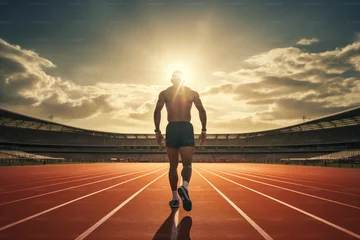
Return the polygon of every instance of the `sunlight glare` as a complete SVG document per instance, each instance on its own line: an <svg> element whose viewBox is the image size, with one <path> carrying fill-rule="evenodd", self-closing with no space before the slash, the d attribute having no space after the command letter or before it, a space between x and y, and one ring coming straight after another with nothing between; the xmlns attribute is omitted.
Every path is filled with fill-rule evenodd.
<svg viewBox="0 0 360 240"><path fill-rule="evenodd" d="M166 72L167 76L171 77L173 73L173 72L177 71L181 71L184 77L185 83L189 83L192 79L193 77L193 73L192 73L190 68L186 65L182 63L176 63L171 64L168 64L166 67Z"/></svg>

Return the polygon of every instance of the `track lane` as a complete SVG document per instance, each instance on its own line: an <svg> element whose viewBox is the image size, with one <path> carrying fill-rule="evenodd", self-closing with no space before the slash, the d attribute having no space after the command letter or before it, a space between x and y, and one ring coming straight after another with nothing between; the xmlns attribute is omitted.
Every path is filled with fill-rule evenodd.
<svg viewBox="0 0 360 240"><path fill-rule="evenodd" d="M360 210L360 198L351 198L347 196L339 196L338 194L334 194L334 192L314 191L314 189L309 189L309 187L298 187L297 185L293 186L286 186L286 183L281 182L282 184L272 182L271 179L262 180L264 178L259 179L252 177L249 175L244 175L235 171L223 170L219 170L212 168L203 168L209 170L214 171L219 174L223 173L229 176L237 177L237 178L251 182L253 182L264 185L284 190L290 192L317 199L348 207L352 208L356 210Z"/></svg>
<svg viewBox="0 0 360 240"><path fill-rule="evenodd" d="M360 191L358 187L348 187L334 184L334 183L327 182L329 183L321 183L316 181L304 180L295 179L290 177L282 177L266 174L267 173L261 174L257 173L255 174L250 172L246 172L239 170L236 171L243 174L247 174L255 177L268 178L272 179L272 181L285 182L291 183L293 185L304 186L315 189L319 189L324 191L337 193L339 194L351 196L355 197L360 198Z"/></svg>
<svg viewBox="0 0 360 240"><path fill-rule="evenodd" d="M0 201L4 200L4 202L0 202L0 206L3 206L27 200L45 196L70 190L83 187L90 185L101 183L107 181L111 181L111 180L134 174L145 172L151 170L151 169L141 169L139 170L134 172L132 171L120 172L116 174L111 174L111 176L105 176L101 177L98 179L94 179L91 181L86 180L82 180L82 183L80 183L72 184L55 188L45 188L39 189L38 188L36 192L30 191L25 191L20 194L26 196L19 196L19 194L16 195L16 197L12 196L6 196L9 198L5 199L7 200L3 199Z"/></svg>
<svg viewBox="0 0 360 240"><path fill-rule="evenodd" d="M158 171L149 173L145 176L141 176L128 182L124 182L116 186L109 188L97 193L70 203L17 225L0 232L0 239L5 235L10 236L14 239L24 239L24 233L26 233L27 239L38 239L38 235L45 239L60 239L64 240L69 239L73 239L95 223L106 214L115 207L137 191L139 187L148 183L165 172L167 171L161 167Z"/></svg>
<svg viewBox="0 0 360 240"><path fill-rule="evenodd" d="M330 226L301 213L270 199L260 195L243 187L234 184L198 167L196 169L225 194L240 208L246 213L268 233L272 237L275 239L332 239L336 240L341 239L355 239L355 238Z"/></svg>
<svg viewBox="0 0 360 240"><path fill-rule="evenodd" d="M306 188L320 190L325 192L329 192L338 194L342 196L344 195L346 196L350 196L354 198L360 198L360 195L355 194L343 191L339 191L330 189L325 187L321 187L317 186L319 185L318 183L310 182L310 181L306 183L298 182L293 181L289 176L289 178L285 178L273 177L271 175L263 174L262 175L256 174L246 173L240 170L232 168L233 169L223 168L218 168L220 169L240 174L242 175L251 177L264 180L268 180L274 182L287 184L295 186L305 187Z"/></svg>
<svg viewBox="0 0 360 240"><path fill-rule="evenodd" d="M77 236L75 240L83 240L104 223L109 219L127 204L137 196L149 186L169 172L165 171L164 173L157 177L153 180L148 183L132 195L116 207L107 214L102 218L81 234L78 237Z"/></svg>
<svg viewBox="0 0 360 240"><path fill-rule="evenodd" d="M272 187L244 180L231 176L224 174L216 173L217 174L236 182L267 195L275 198L279 200L292 205L300 209L315 215L324 219L339 226L349 230L355 233L360 234L359 224L360 218L360 210L341 205L336 204L317 199L311 198L307 196L301 195L295 193ZM215 173L213 170L212 173Z"/></svg>
<svg viewBox="0 0 360 240"><path fill-rule="evenodd" d="M80 179L84 179L84 178L100 176L105 175L100 173L93 174L89 174L79 175L74 176L74 175L66 177L60 177L58 178L56 177L50 180L42 180L20 184L16 186L8 186L4 188L3 187L3 191L0 192L0 195L8 194L10 193L22 191L30 189L32 189L49 186L58 184L62 182L67 182L76 181ZM112 173L108 173L106 174L110 174ZM7 190L4 189L6 188Z"/></svg>
<svg viewBox="0 0 360 240"><path fill-rule="evenodd" d="M68 181L75 180L88 177L100 175L106 173L115 173L119 171L124 170L124 171L133 169L137 165L133 164L126 164L122 168L118 167L114 164L112 168L109 166L106 167L104 166L100 168L96 168L96 171L91 171L91 174L87 173L77 172L80 170L75 168L73 173L70 168L66 171L72 172L70 175L68 172L67 176L63 177L57 175L53 175L51 179L45 179L34 181L25 182L22 177L17 180L17 184L4 186L4 184L0 183L3 187L0 195L5 194L9 192L13 192L20 191L23 189L41 186L42 185L54 184L58 183L62 181ZM97 167L96 163L93 167ZM18 182L21 181L21 183Z"/></svg>
<svg viewBox="0 0 360 240"><path fill-rule="evenodd" d="M122 237L121 233L128 231L132 232L135 236L146 237L137 239L150 239L160 233L168 230L168 223L177 216L181 222L175 230L178 235L186 239L186 232L194 239L217 239L211 237L216 236L220 239L238 239L240 235L245 239L264 239L252 227L248 226L255 234L247 234L242 228L247 224L237 225L232 224L234 212L237 217L241 216L232 207L230 215L222 213L224 205L221 200L231 207L218 193L218 201L213 201L211 195L207 193L207 188L200 188L195 180L197 175L194 171L190 187L190 195L194 202L194 209L189 215L181 209L176 214L172 213L168 207L167 203L171 196L166 176L155 182L138 195L85 239L100 239L90 237L106 225L109 233L113 232L112 237ZM216 176L212 179L209 173L203 172L204 176L208 179L222 192L246 213L250 217L275 239L355 239L339 231L306 215L275 202L270 204L271 200L243 189L242 188ZM57 239L73 239L86 229L104 216L115 207L119 205L120 201L132 195L124 192L124 198L120 199L117 195L110 194L109 199L114 199L112 208L99 204L104 198L92 196L67 205L0 232L0 239ZM320 194L324 197L332 197L340 201L357 201L357 197L353 196L349 197L338 193L330 193L317 189L310 190L303 186L298 186L254 177L259 176L270 178L268 174L275 170L267 171L265 165L259 165L263 167L264 173L256 174L252 173L254 176L245 176L243 171L242 164L194 164L195 168L204 166L211 171L247 186L249 181L214 171L214 169L241 172L239 175L259 181L313 194ZM311 207L308 212L314 214L313 209L322 214L333 211L327 205L311 200L301 200L297 194L272 189L268 186L263 186L268 195L276 198L280 196L285 203L289 199L294 202L288 203L301 208L297 204L306 204ZM27 208L39 207L43 204L50 206L67 199L67 191L55 195L37 199L40 201L25 201L18 205L14 205L13 210L7 212L7 215L17 214ZM286 170L288 166L284 166L284 171L279 172L283 175L274 179L304 184L310 184L314 173L302 175L296 174L295 181L291 177L293 173L285 171L297 169L294 165ZM345 213L339 213L337 217L338 225L343 226L360 222L358 218L345 211ZM159 191L154 186L159 183L160 187L166 188L165 204L159 201L150 208L142 203L156 202L156 195L150 190ZM314 178L314 186L329 186L333 189L340 189L334 182L315 182L319 180L328 181L326 177ZM349 184L345 184L344 192L356 194L357 188ZM130 189L131 181L127 184L132 194L141 187L136 180ZM84 188L79 191L69 191L70 195L83 194L90 192L91 188ZM126 219L133 223L122 231L118 231L120 227L116 223L126 224ZM117 164L107 166L99 170L100 173L112 171ZM221 235L215 235L219 228L226 231L226 238ZM72 236L66 234L63 229L69 229L73 232ZM3 208L0 207L0 223L3 219ZM87 211L82 209L82 202L88 204ZM354 176L343 178L354 181ZM111 228L108 225L111 221L115 221ZM312 171L313 167L303 167ZM119 193L124 191L119 185ZM63 231L57 230L58 226L62 227ZM134 164L138 167L146 164ZM79 229L75 226L83 226L83 229ZM203 204L195 207L196 203ZM208 187L212 187L202 180ZM187 231L190 223L191 229ZM93 169L97 164L92 164ZM160 183L166 183L165 187ZM213 211L219 208L219 212ZM93 222L87 222L89 218ZM100 234L101 237L107 234ZM256 182L253 186L255 190ZM357 211L350 213L356 214ZM113 192L108 190L104 192ZM116 217L117 221L112 219Z"/></svg>
<svg viewBox="0 0 360 240"><path fill-rule="evenodd" d="M224 167L238 169L245 173L252 174L267 175L273 178L282 178L296 182L311 183L312 185L332 189L332 190L343 191L359 195L360 197L360 189L357 181L359 180L358 169L344 168L319 167L305 166L298 166L263 164L232 163L228 164L215 164L220 168Z"/></svg>
<svg viewBox="0 0 360 240"><path fill-rule="evenodd" d="M0 193L0 203L2 202L9 201L25 197L32 195L40 194L45 192L52 191L81 184L83 182L96 181L96 179L109 178L118 175L122 173L130 172L137 169L137 168L133 166L130 168L120 168L115 170L113 169L107 171L109 172L103 172L91 177L79 178L74 180L66 181L59 181L49 184L44 184L38 185L28 188L20 189L11 191L4 193ZM150 168L147 166L142 166L139 170L145 170Z"/></svg>
<svg viewBox="0 0 360 240"><path fill-rule="evenodd" d="M11 186L15 186L19 184L19 179L25 182L38 181L43 181L50 180L55 177L70 177L76 174L91 174L95 173L99 171L105 171L110 167L105 164L77 164L55 165L43 165L31 166L1 167L0 169L1 173L0 174L1 186L8 184ZM89 165L96 165L96 169L94 167Z"/></svg>
<svg viewBox="0 0 360 240"><path fill-rule="evenodd" d="M102 182L95 184L73 189L66 191L44 196L39 198L30 199L23 202L18 202L8 205L0 206L1 215L0 220L0 228L6 225L37 213L61 204L83 196L115 185L122 182L148 173L147 172L134 173L136 171L125 174L121 174L122 177L108 181ZM151 168L150 167L149 172L159 170L161 169L161 165L157 167Z"/></svg>
<svg viewBox="0 0 360 240"><path fill-rule="evenodd" d="M163 177L151 185L135 198L100 226L85 239L95 239L133 239L137 240L144 239L189 239L189 235L193 239L264 239L250 224L203 179L194 171L189 186L190 196L193 203L193 208L191 212L184 211L181 205L178 211L177 221L176 218L176 211L171 211L168 202L172 198L168 178Z"/></svg>

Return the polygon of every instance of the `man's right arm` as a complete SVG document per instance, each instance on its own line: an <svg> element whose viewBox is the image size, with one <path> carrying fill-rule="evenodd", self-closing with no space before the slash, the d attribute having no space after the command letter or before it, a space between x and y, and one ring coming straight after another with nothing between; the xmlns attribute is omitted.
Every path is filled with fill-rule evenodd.
<svg viewBox="0 0 360 240"><path fill-rule="evenodd" d="M165 98L163 93L162 91L159 95L159 96L155 109L154 114L154 118L155 130L158 131L159 131L159 129L161 118L161 111L165 103Z"/></svg>
<svg viewBox="0 0 360 240"><path fill-rule="evenodd" d="M156 136L157 141L159 145L159 146L164 147L163 140L164 139L159 127L161 119L161 111L165 103L165 98L163 94L163 92L162 91L159 95L159 97L155 108L154 115L154 120Z"/></svg>

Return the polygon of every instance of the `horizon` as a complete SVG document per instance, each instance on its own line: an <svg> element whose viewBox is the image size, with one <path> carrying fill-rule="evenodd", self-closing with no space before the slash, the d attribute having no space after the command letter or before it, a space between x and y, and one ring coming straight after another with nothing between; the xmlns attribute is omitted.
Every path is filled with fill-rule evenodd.
<svg viewBox="0 0 360 240"><path fill-rule="evenodd" d="M294 125L290 125L279 128L270 129L262 131L242 132L218 132L207 134L210 135L221 135L242 134L246 134L262 132L272 131L284 128L288 128L309 123L329 117L344 113L350 111L360 108L360 106L358 106L353 108L327 115L321 116L317 118L312 119L308 118L307 119L303 119L303 122ZM98 132L116 134L124 134L124 135L128 134L143 135L141 134L148 135L155 135L155 133L149 132L112 132L97 130L78 127L73 126L50 120L51 119L46 119L38 118L33 116L20 113L13 111L12 110L0 107L0 110L4 110L16 114L22 115L26 117L34 118L35 120L39 120L55 124L62 125L72 128L76 128L87 131L91 131ZM199 134L195 133L193 134L197 135ZM166 136L165 132L163 135Z"/></svg>

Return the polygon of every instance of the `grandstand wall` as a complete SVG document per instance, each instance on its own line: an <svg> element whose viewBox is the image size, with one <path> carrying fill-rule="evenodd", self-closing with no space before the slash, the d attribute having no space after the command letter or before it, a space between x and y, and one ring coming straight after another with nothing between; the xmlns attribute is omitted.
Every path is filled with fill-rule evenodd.
<svg viewBox="0 0 360 240"><path fill-rule="evenodd" d="M351 149L360 148L360 107L328 116L292 126L266 131L247 133L209 134L205 145L196 149L197 153L263 153L267 154L278 153L322 153L327 154L333 152ZM154 134L131 134L94 131L68 126L16 113L0 108L0 149L5 149L32 152L57 152L62 153L66 152L77 153L102 153L106 152L113 153L157 153L166 151L158 147Z"/></svg>
<svg viewBox="0 0 360 240"><path fill-rule="evenodd" d="M0 126L0 143L8 143L19 144L24 143L36 145L72 146L157 146L156 140L152 138L129 138L125 137L121 139L101 136L92 136L79 133L63 132L58 132L42 130L8 127ZM359 143L360 133L360 125L337 128L300 132L279 133L275 134L241 139L213 139L211 138L206 141L205 146L278 146L301 145L316 145L340 143Z"/></svg>

